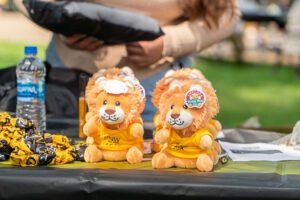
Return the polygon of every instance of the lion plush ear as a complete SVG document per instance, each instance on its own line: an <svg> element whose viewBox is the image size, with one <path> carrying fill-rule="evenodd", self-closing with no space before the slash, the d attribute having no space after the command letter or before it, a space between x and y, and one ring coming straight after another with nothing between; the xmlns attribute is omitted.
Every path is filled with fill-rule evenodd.
<svg viewBox="0 0 300 200"><path fill-rule="evenodd" d="M131 68L127 66L126 66L122 68L121 71L126 74L129 75L135 76L134 75L134 74Z"/></svg>
<svg viewBox="0 0 300 200"><path fill-rule="evenodd" d="M102 77L97 78L95 82L95 84L99 84L103 81L107 79L106 78L102 76Z"/></svg>
<svg viewBox="0 0 300 200"><path fill-rule="evenodd" d="M175 72L174 70L169 70L165 73L164 77L168 77L172 76Z"/></svg>
<svg viewBox="0 0 300 200"><path fill-rule="evenodd" d="M103 77L104 77L107 69L102 69L98 70L93 76L93 79L97 80L98 78Z"/></svg>

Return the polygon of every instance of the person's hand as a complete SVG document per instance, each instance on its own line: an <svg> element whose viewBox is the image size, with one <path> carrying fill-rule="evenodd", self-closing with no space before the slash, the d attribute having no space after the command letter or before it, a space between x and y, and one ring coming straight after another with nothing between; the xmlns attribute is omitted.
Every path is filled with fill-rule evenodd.
<svg viewBox="0 0 300 200"><path fill-rule="evenodd" d="M69 47L74 49L88 51L93 51L99 48L103 43L103 42L95 38L86 36L84 35L76 35L65 37L67 36L60 35L61 40Z"/></svg>
<svg viewBox="0 0 300 200"><path fill-rule="evenodd" d="M126 46L128 54L127 60L136 66L143 67L147 67L153 64L162 58L162 54L164 45L163 37L161 37L157 39L152 41L144 41L129 43Z"/></svg>

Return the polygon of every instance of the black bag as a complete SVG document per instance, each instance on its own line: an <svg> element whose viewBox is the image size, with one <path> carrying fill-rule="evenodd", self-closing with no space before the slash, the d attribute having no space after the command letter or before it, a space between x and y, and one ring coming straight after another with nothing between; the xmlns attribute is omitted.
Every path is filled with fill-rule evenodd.
<svg viewBox="0 0 300 200"><path fill-rule="evenodd" d="M76 34L81 34L97 38L107 44L116 44L147 40L153 40L163 35L163 33L158 23L152 18L141 15L118 9L106 7L98 4L82 2L69 2L65 1L55 2L47 2L36 0L22 0L32 20L39 25L54 32L69 36Z"/></svg>
<svg viewBox="0 0 300 200"><path fill-rule="evenodd" d="M78 114L78 99L80 91L80 75L84 73L86 74L85 72L79 70L63 68L51 68L49 64L45 63L47 69L46 78L46 99L45 97L47 115L53 118L77 118ZM2 111L15 112L16 108L16 67L11 67L9 68L0 70L0 112ZM90 76L90 74L86 75Z"/></svg>

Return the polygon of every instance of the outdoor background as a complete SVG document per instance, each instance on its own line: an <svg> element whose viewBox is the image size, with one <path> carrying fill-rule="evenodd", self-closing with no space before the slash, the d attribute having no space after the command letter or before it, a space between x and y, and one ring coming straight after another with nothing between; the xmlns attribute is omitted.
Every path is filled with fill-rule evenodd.
<svg viewBox="0 0 300 200"><path fill-rule="evenodd" d="M260 17L253 18L240 21L232 37L221 43L215 45L199 55L195 55L196 61L193 67L200 69L213 84L217 91L221 108L218 118L225 127L238 127L242 126L256 128L291 128L300 118L300 50L300 27L299 19L300 8L295 8L299 0L291 1L287 0L269 1L254 1L240 0L242 11L247 14ZM39 49L38 57L45 59L45 52L51 33L36 26L19 14L7 0L0 0L0 52L0 69L15 65L23 58L23 46L28 45L37 45Z"/></svg>

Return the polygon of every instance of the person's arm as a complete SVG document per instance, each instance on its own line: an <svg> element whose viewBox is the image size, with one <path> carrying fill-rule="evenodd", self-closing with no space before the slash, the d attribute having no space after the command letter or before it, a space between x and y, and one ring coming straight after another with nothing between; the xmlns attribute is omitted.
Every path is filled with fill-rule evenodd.
<svg viewBox="0 0 300 200"><path fill-rule="evenodd" d="M186 21L178 25L164 27L163 29L165 33L164 45L163 56L177 57L191 54L200 51L221 40L227 37L231 34L236 23L240 16L240 12L238 7L236 4L233 8L228 8L224 13L220 20L218 28L210 28L200 19L193 21Z"/></svg>
<svg viewBox="0 0 300 200"><path fill-rule="evenodd" d="M22 2L22 0L13 0L14 3L18 10L27 17L29 16L27 11L25 7Z"/></svg>
<svg viewBox="0 0 300 200"><path fill-rule="evenodd" d="M173 58L192 54L198 52L219 41L225 38L231 34L236 23L240 16L240 12L238 6L235 4L233 8L229 8L224 13L220 20L218 28L209 28L207 24L204 23L202 19L200 19L193 21L186 21L181 24L163 27L165 35L153 41L144 41L126 44L128 55L127 60L131 63L137 66L144 67L148 67L159 60L164 57L173 57Z"/></svg>

